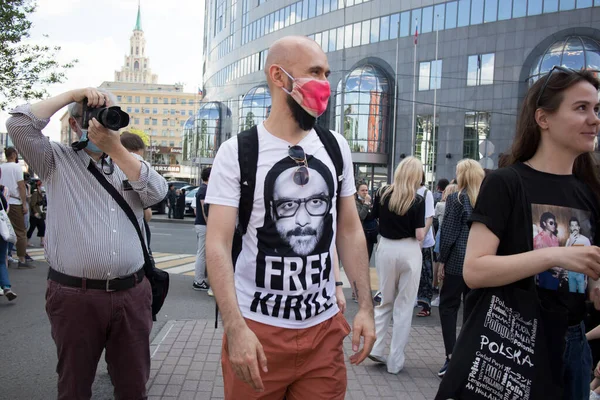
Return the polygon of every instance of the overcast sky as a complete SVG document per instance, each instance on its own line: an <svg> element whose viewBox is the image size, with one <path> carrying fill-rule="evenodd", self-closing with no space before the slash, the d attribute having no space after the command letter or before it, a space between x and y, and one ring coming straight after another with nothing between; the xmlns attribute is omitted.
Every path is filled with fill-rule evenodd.
<svg viewBox="0 0 600 400"><path fill-rule="evenodd" d="M138 0L37 0L38 8L32 16L33 26L30 39L35 42L61 46L59 60L63 62L75 59L79 60L75 67L68 71L66 83L47 88L54 95L79 87L98 86L104 81L113 81L115 70L120 70L125 56L129 51L129 40L136 21ZM202 80L201 72L204 12L204 0L141 0L142 27L146 40L146 54L150 59L150 67L153 73L158 74L158 82L165 84L184 83L186 92L194 93ZM54 140L60 140L60 110L43 132ZM4 132L7 113L0 113L0 132Z"/></svg>

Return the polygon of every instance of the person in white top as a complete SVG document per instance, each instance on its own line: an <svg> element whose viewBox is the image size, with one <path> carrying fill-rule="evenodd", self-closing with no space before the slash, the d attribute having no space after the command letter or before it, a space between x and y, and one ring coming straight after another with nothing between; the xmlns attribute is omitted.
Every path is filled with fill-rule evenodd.
<svg viewBox="0 0 600 400"><path fill-rule="evenodd" d="M431 303L433 295L433 250L435 243L434 233L432 228L433 218L435 214L433 193L424 186L425 176L423 173L423 179L422 186L418 189L417 193L425 199L425 238L422 245L422 262L421 277L417 297L418 305L422 307L417 316L420 317L427 317L431 315Z"/></svg>
<svg viewBox="0 0 600 400"><path fill-rule="evenodd" d="M27 192L24 177L24 173L22 167L18 163L18 151L13 147L9 147L5 149L5 156L8 161L0 166L0 185L7 187L9 194L8 203L10 204L8 215L17 237L17 244L18 268L30 268L34 266L26 262L27 234L25 223L25 215L28 211L27 204Z"/></svg>
<svg viewBox="0 0 600 400"><path fill-rule="evenodd" d="M207 265L212 287L222 315L224 330L222 364L226 399L278 399L289 398L343 400L346 392L346 371L342 342L351 329L337 306L333 261L336 248L359 301L359 310L353 322L353 352L349 362L359 364L368 356L375 340L375 334L366 243L354 201L355 186L350 148L342 135L332 132L343 157L343 176L336 180L335 166L314 128L317 118L325 111L330 94L327 78L330 72L327 57L317 43L303 36L281 38L269 48L265 69L273 105L268 119L258 126L258 157L254 203L247 232L243 237L242 249L234 268L231 252L240 196L240 172L236 137L222 144L215 159L205 202L210 204L206 240ZM341 185L338 204L337 185ZM365 340L359 352L361 336Z"/></svg>

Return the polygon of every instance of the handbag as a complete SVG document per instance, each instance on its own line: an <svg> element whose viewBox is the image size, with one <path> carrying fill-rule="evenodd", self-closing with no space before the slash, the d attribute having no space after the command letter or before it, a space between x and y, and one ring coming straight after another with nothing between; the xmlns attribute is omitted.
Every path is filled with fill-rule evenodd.
<svg viewBox="0 0 600 400"><path fill-rule="evenodd" d="M518 400L535 400L562 399L562 358L565 346L565 337L568 326L567 312L550 308L538 297L534 276L521 281L499 287L472 290L465 299L465 312L470 312L457 340L449 365L434 400ZM513 169L519 177L521 197L526 217L531 215L526 206L526 195L520 175ZM527 251L532 250L530 227L523 232L523 239L527 245Z"/></svg>
<svg viewBox="0 0 600 400"><path fill-rule="evenodd" d="M0 201L0 236L7 242L14 244L18 241L14 230L8 215L3 205L2 201Z"/></svg>
<svg viewBox="0 0 600 400"><path fill-rule="evenodd" d="M133 225L138 235L142 248L144 256L144 267L145 275L150 283L152 291L152 320L156 322L156 316L162 307L166 299L168 293L170 280L167 272L157 268L151 252L147 246L143 235L135 214L127 202L117 190L102 174L95 166L91 159L87 169L93 175L121 207Z"/></svg>

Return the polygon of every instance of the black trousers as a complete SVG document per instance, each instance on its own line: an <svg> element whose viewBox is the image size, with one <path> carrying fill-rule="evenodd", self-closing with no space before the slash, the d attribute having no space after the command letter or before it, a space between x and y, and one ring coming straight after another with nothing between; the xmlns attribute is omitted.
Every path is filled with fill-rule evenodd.
<svg viewBox="0 0 600 400"><path fill-rule="evenodd" d="M461 296L463 301L470 290L466 284L462 275L454 275L446 274L443 283L440 294L440 302L439 306L440 318L442 328L442 332L446 355L452 354L456 341L456 332L458 313L461 303ZM469 310L463 310L463 324L468 319Z"/></svg>
<svg viewBox="0 0 600 400"><path fill-rule="evenodd" d="M30 225L29 229L27 233L27 238L29 239L32 237L33 233L37 227L38 232L37 236L40 237L44 237L45 235L45 228L46 230L45 221L43 218L37 218L31 214L30 219Z"/></svg>

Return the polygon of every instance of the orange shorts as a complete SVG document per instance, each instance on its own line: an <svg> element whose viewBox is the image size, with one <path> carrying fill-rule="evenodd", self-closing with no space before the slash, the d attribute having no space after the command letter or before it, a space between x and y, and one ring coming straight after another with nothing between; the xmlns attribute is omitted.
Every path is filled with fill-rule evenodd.
<svg viewBox="0 0 600 400"><path fill-rule="evenodd" d="M264 349L267 360L268 373L260 371L265 391L258 393L248 384L238 379L233 370L228 357L227 339L224 335L221 361L223 372L225 399L230 400L252 399L269 400L343 400L345 396L347 381L342 342L350 332L350 326L341 312L330 319L315 326L304 329L289 329L267 325L247 319L245 320L248 326L257 336Z"/></svg>

